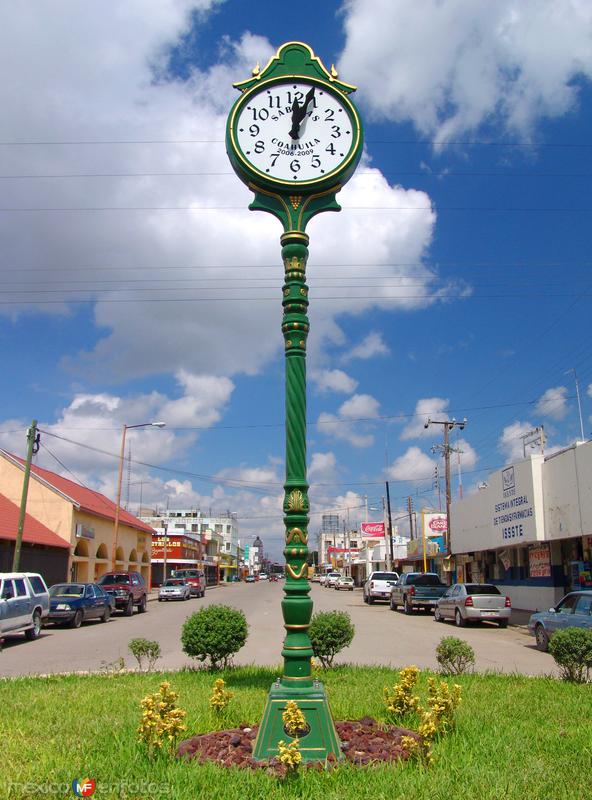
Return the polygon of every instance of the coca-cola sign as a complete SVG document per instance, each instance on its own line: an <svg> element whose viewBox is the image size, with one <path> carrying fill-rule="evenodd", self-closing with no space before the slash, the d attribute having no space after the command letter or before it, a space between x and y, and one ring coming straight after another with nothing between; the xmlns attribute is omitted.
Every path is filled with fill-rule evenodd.
<svg viewBox="0 0 592 800"><path fill-rule="evenodd" d="M385 526L384 522L374 523L367 522L369 523L362 523L361 528L362 536L365 538L384 538L385 534Z"/></svg>
<svg viewBox="0 0 592 800"><path fill-rule="evenodd" d="M427 528L426 532L428 536L433 535L438 535L447 532L447 519L446 515L438 514L425 514L425 521Z"/></svg>

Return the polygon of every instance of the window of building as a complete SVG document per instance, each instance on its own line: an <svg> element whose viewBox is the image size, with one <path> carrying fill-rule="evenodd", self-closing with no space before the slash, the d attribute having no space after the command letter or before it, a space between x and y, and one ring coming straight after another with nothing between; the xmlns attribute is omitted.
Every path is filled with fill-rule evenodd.
<svg viewBox="0 0 592 800"><path fill-rule="evenodd" d="M231 525L227 525L226 528L226 533L230 534L231 532Z"/></svg>
<svg viewBox="0 0 592 800"><path fill-rule="evenodd" d="M215 524L214 528L216 533L223 533L223 525L221 524Z"/></svg>

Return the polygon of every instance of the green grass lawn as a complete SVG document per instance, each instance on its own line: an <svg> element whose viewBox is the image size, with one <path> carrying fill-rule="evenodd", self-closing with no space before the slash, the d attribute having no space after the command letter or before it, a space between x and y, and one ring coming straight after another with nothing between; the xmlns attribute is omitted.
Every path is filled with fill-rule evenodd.
<svg viewBox="0 0 592 800"><path fill-rule="evenodd" d="M415 799L450 800L581 800L592 797L592 687L576 686L551 679L501 675L467 675L456 679L462 685L463 702L457 714L458 731L438 742L434 747L435 764L427 769L416 763L360 769L345 765L329 772L308 771L284 782L261 771L225 769L160 758L151 762L136 741L140 700L166 678L180 695L179 703L187 712L188 735L260 721L268 690L278 671L261 668L241 668L221 674L235 694L225 721L214 719L208 703L215 674L192 672L26 678L0 681L0 798L74 797L70 786L73 778L94 778L98 784L94 798L199 800L204 799L250 800L284 798L379 800ZM368 714L384 721L383 688L394 683L398 674L386 668L339 667L322 675L336 720L357 719ZM427 673L422 673L419 692L424 695Z"/></svg>

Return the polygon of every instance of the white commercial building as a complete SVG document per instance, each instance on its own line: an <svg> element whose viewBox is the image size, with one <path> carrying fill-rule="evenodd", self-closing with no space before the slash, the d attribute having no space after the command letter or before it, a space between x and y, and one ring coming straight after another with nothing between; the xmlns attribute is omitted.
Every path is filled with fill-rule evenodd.
<svg viewBox="0 0 592 800"><path fill-rule="evenodd" d="M570 589L592 585L592 442L576 444L550 456L533 456L493 473L477 492L453 503L451 507L451 551L455 558L456 580L470 582L486 581L494 583L511 598L513 607L532 610L550 607Z"/></svg>

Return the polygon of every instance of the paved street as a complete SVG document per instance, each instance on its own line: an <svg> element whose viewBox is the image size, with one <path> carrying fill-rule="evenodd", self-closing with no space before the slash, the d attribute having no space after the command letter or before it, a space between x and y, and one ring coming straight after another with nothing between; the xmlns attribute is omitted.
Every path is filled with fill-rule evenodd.
<svg viewBox="0 0 592 800"><path fill-rule="evenodd" d="M102 663L111 663L123 656L130 668L137 664L127 649L130 639L137 637L155 639L160 643L163 655L157 665L162 669L178 669L192 662L181 650L180 639L181 626L189 614L206 604L223 603L240 608L245 612L249 625L249 639L234 661L238 664L279 665L283 633L280 604L283 584L262 582L254 584L230 584L209 589L205 598L184 602L148 603L148 613L127 618L116 614L108 624L88 622L80 630L47 627L36 642L27 642L22 636L6 639L0 658L0 676L81 670L100 670ZM449 623L438 625L430 614L418 613L408 617L399 612L392 612L386 604L364 605L361 590L339 592L312 584L312 595L316 610L342 609L348 611L356 628L353 644L338 657L337 661L398 667L413 664L423 667L436 668L435 648L443 635L455 635L468 641L475 650L478 671L495 670L535 675L555 672L552 656L536 651L533 638L516 626L503 630L492 624L460 629Z"/></svg>

